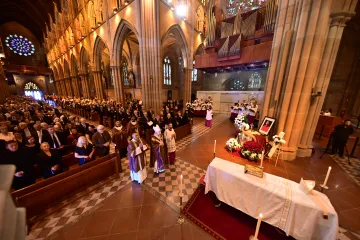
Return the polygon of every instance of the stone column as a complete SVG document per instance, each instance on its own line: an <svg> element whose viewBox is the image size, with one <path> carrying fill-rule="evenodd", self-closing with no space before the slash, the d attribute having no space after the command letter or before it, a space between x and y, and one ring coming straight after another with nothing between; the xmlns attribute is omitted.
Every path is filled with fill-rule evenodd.
<svg viewBox="0 0 360 240"><path fill-rule="evenodd" d="M142 91L143 100L146 107L151 106L156 112L160 111L162 105L161 101L162 79L160 51L159 15L159 0L140 0L141 8L140 21L142 26L141 31L140 51Z"/></svg>
<svg viewBox="0 0 360 240"><path fill-rule="evenodd" d="M71 79L70 77L65 79L65 83L67 91L67 92L69 95L70 96L74 96L73 94L73 90L71 84Z"/></svg>
<svg viewBox="0 0 360 240"><path fill-rule="evenodd" d="M80 97L80 93L78 81L78 76L72 76L71 79L71 85L73 90L74 96L79 97Z"/></svg>
<svg viewBox="0 0 360 240"><path fill-rule="evenodd" d="M287 142L284 148L284 153L280 157L287 160L294 160L297 155L304 156L304 152L309 153L300 149L307 149L307 142L301 140L309 138L308 130L315 125L313 121L314 116L320 112L311 111L312 94L316 86L318 77L323 70L322 68L326 68L323 63L329 29L329 19L331 8L331 0L281 0L279 4L278 18L276 28L274 34L273 46L270 60L270 64L265 91L264 103L262 111L262 117L269 116L276 118L277 120L274 134L284 130ZM327 85L323 89L324 94L327 89ZM333 59L336 59L336 50ZM332 67L328 70L332 71Z"/></svg>
<svg viewBox="0 0 360 240"><path fill-rule="evenodd" d="M124 98L125 100L124 93L124 87L122 79L121 68L118 66L111 66L111 73L113 78L115 95L115 100L118 102L124 103Z"/></svg>
<svg viewBox="0 0 360 240"><path fill-rule="evenodd" d="M0 104L4 103L6 99L10 94L9 90L8 83L6 80L5 72L4 72L2 64L0 62Z"/></svg>
<svg viewBox="0 0 360 240"><path fill-rule="evenodd" d="M332 14L328 33L326 40L325 46L321 60L321 64L320 69L316 78L316 83L314 87L314 92L321 92L321 96L313 98L310 105L307 118L305 122L304 130L302 134L298 152L298 156L311 156L312 150L312 142L315 131L322 107L324 102L327 90L329 84L341 39L346 22L356 13L353 12L343 12L339 14Z"/></svg>
<svg viewBox="0 0 360 240"><path fill-rule="evenodd" d="M192 73L193 69L188 68L184 68L184 95L183 100L185 105L186 103L191 101L191 88L192 84L191 79L192 81Z"/></svg>
<svg viewBox="0 0 360 240"><path fill-rule="evenodd" d="M88 86L86 74L81 74L79 75L80 79L80 83L82 86L82 91L83 97L88 98L89 98L90 94L89 93L89 88Z"/></svg>
<svg viewBox="0 0 360 240"><path fill-rule="evenodd" d="M58 84L59 88L58 86L59 92L59 94L62 96L66 96L66 92L64 90L64 84L63 86L64 79L60 79L58 80Z"/></svg>
<svg viewBox="0 0 360 240"><path fill-rule="evenodd" d="M104 93L102 81L101 76L101 71L93 71L92 74L93 72L95 86L96 90L96 97L101 100L104 99Z"/></svg>

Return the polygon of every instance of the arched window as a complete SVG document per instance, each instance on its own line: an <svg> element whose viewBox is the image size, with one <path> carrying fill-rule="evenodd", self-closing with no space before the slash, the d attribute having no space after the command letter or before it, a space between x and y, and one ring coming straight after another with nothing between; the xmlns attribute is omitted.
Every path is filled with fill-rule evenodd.
<svg viewBox="0 0 360 240"><path fill-rule="evenodd" d="M166 56L164 59L163 67L164 69L164 85L171 85L171 68L170 59Z"/></svg>
<svg viewBox="0 0 360 240"><path fill-rule="evenodd" d="M28 82L24 87L25 92L25 96L30 96L37 100L41 100L42 98L42 94L40 90L37 85L32 82Z"/></svg>
<svg viewBox="0 0 360 240"><path fill-rule="evenodd" d="M246 91L247 89L246 85L246 81L240 78L237 78L229 80L226 82L225 89L227 91Z"/></svg>
<svg viewBox="0 0 360 240"><path fill-rule="evenodd" d="M197 80L197 70L198 69L194 68L195 64L195 59L193 62L192 78L192 82L196 82Z"/></svg>
<svg viewBox="0 0 360 240"><path fill-rule="evenodd" d="M128 72L128 63L126 59L123 59L122 64L123 80L124 85L127 86L129 85Z"/></svg>
<svg viewBox="0 0 360 240"><path fill-rule="evenodd" d="M260 74L258 72L255 72L251 73L251 74L249 79L248 88L252 88L256 89L261 87L262 78Z"/></svg>
<svg viewBox="0 0 360 240"><path fill-rule="evenodd" d="M201 2L205 7L206 5L206 0L201 0Z"/></svg>

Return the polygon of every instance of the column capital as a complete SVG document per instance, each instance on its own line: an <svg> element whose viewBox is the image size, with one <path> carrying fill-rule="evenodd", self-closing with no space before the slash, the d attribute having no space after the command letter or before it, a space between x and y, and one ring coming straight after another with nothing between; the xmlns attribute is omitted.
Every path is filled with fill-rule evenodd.
<svg viewBox="0 0 360 240"><path fill-rule="evenodd" d="M345 27L347 22L353 17L357 14L355 12L347 11L343 11L341 12L337 12L330 14L331 21L330 26L338 26Z"/></svg>

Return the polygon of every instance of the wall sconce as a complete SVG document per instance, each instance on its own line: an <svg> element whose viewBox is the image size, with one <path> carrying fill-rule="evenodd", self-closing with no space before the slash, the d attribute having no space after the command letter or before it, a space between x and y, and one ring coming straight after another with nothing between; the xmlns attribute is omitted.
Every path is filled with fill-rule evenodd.
<svg viewBox="0 0 360 240"><path fill-rule="evenodd" d="M92 33L95 29L93 28L91 28Z"/></svg>
<svg viewBox="0 0 360 240"><path fill-rule="evenodd" d="M313 98L322 96L322 92L320 91L319 91L315 93L313 88L312 90L311 97Z"/></svg>
<svg viewBox="0 0 360 240"><path fill-rule="evenodd" d="M125 1L125 5L126 7L129 3L129 1L127 0Z"/></svg>
<svg viewBox="0 0 360 240"><path fill-rule="evenodd" d="M101 26L101 22L98 22L97 25L99 28Z"/></svg>
<svg viewBox="0 0 360 240"><path fill-rule="evenodd" d="M113 9L113 13L116 14L118 10L118 8L114 7Z"/></svg>

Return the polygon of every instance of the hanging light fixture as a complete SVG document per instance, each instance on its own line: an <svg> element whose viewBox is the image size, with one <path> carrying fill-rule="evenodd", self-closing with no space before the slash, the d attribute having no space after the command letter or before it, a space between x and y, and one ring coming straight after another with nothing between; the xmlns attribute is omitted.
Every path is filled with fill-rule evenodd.
<svg viewBox="0 0 360 240"><path fill-rule="evenodd" d="M184 18L185 21L186 19L188 8L188 6L184 0L183 1L179 1L177 6L176 11L177 15Z"/></svg>

